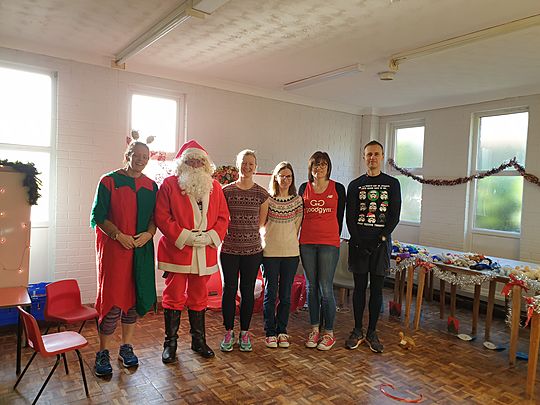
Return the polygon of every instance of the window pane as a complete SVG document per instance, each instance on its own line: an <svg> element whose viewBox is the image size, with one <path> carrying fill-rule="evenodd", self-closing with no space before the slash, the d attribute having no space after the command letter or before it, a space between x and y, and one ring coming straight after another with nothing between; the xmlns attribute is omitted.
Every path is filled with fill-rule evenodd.
<svg viewBox="0 0 540 405"><path fill-rule="evenodd" d="M400 219L404 221L416 222L419 223L421 218L422 188L422 184L406 176L400 175L395 177L400 181L402 202Z"/></svg>
<svg viewBox="0 0 540 405"><path fill-rule="evenodd" d="M520 176L494 176L476 181L476 188L477 192L475 218L475 228L514 232L520 232L521 215L522 207L523 178Z"/></svg>
<svg viewBox="0 0 540 405"><path fill-rule="evenodd" d="M401 128L396 129L395 134L396 149L395 160L398 166L406 168L421 168L423 164L424 128L424 126L417 126L419 127Z"/></svg>
<svg viewBox="0 0 540 405"><path fill-rule="evenodd" d="M40 146L50 146L51 134L51 110L52 82L51 77L47 75L3 68L0 67L0 117L0 143Z"/></svg>
<svg viewBox="0 0 540 405"><path fill-rule="evenodd" d="M49 219L49 199L50 177L50 154L47 152L34 152L10 150L0 149L0 155L4 159L11 161L21 161L22 163L26 163L30 162L35 164L37 169L41 174L37 176L42 182L41 188L40 192L41 196L38 200L38 205L32 206L31 211L31 220L33 224L47 222Z"/></svg>
<svg viewBox="0 0 540 405"><path fill-rule="evenodd" d="M485 117L480 117L480 126L479 147L477 165L477 170L488 170L499 165L504 161L516 156L519 163L525 165L525 160L528 124L528 112L517 113Z"/></svg>
<svg viewBox="0 0 540 405"><path fill-rule="evenodd" d="M155 136L154 142L150 145L152 150L172 153L177 151L176 138L177 140L177 131L176 127L177 121L177 100L171 99L139 95L132 95L131 122L131 129L139 131L140 136L144 140L149 136Z"/></svg>

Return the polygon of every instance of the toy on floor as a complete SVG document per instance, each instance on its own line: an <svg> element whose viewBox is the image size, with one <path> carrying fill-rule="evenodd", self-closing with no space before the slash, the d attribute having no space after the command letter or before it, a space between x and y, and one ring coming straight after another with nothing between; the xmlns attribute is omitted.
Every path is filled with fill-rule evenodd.
<svg viewBox="0 0 540 405"><path fill-rule="evenodd" d="M408 350L412 350L416 345L414 340L412 337L406 336L403 332L399 332L400 340L399 344L401 348Z"/></svg>

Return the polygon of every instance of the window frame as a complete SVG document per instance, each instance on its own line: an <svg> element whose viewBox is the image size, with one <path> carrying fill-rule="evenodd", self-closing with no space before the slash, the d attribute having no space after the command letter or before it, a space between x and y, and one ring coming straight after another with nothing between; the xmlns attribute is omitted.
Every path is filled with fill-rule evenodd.
<svg viewBox="0 0 540 405"><path fill-rule="evenodd" d="M0 61L0 67L8 69L17 70L23 72L40 74L51 77L51 118L49 132L49 146L42 146L23 144L4 143L0 142L1 149L25 152L43 152L49 154L49 184L48 219L45 221L31 221L31 228L50 228L49 235L51 235L56 223L56 211L55 206L57 187L56 189L57 181L56 165L57 153L56 143L57 135L58 107L58 72L49 69L28 65L12 63L5 61Z"/></svg>
<svg viewBox="0 0 540 405"><path fill-rule="evenodd" d="M136 85L131 85L128 87L127 104L127 123L128 133L131 133L132 127L132 105L133 95L138 95L151 97L173 99L177 102L175 132L175 151L165 153L166 161L170 161L173 160L180 147L186 140L185 94L176 91L158 88Z"/></svg>
<svg viewBox="0 0 540 405"><path fill-rule="evenodd" d="M419 176L423 176L424 170L425 135L426 129L425 119L421 118L416 119L396 121L388 123L387 137L388 141L388 148L391 157L399 167L399 163L396 161L397 145L397 131L400 129L419 127L424 127L424 137L422 153L422 167L406 168L410 173ZM421 223L422 207L422 203L420 206L420 218L418 222L408 220L400 219L400 224L411 226L420 227ZM402 174L390 166L389 167L389 174L393 176L401 176ZM422 193L423 195L423 184L421 184Z"/></svg>
<svg viewBox="0 0 540 405"><path fill-rule="evenodd" d="M488 171L477 169L478 161L478 154L480 150L480 128L481 118L487 117L507 115L527 112L530 121L530 111L528 106L516 106L510 107L476 112L472 114L471 123L471 142L470 165L469 175L476 173L484 173ZM468 200L469 204L468 214L469 218L467 227L469 235L481 235L505 237L519 239L521 236L522 217L520 220L520 232L496 230L476 227L476 215L477 199L478 195L477 190L477 183L482 180L474 179L469 186L470 194ZM493 176L514 177L521 176L517 170L513 169L508 169ZM527 141L525 145L527 153L527 145L529 138L529 124L527 127ZM523 192L521 198L523 204Z"/></svg>

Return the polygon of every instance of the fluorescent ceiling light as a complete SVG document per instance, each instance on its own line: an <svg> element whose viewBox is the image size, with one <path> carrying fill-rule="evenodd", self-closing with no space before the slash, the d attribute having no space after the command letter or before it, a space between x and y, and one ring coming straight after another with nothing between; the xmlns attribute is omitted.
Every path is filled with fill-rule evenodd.
<svg viewBox="0 0 540 405"><path fill-rule="evenodd" d="M308 86L322 82L326 80L335 78L354 73L362 72L364 70L364 66L361 64L355 64L347 66L319 74L311 76L284 84L283 89L286 90L291 90Z"/></svg>
<svg viewBox="0 0 540 405"><path fill-rule="evenodd" d="M176 8L164 18L158 22L148 30L139 36L126 47L115 55L114 61L113 65L121 65L129 58L139 53L154 43L191 17L203 18L207 15L209 15L229 0L186 0L181 5Z"/></svg>

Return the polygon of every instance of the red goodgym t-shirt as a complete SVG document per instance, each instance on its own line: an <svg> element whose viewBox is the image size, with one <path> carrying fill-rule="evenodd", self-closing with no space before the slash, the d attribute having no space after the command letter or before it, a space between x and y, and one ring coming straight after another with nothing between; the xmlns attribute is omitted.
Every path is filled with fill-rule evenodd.
<svg viewBox="0 0 540 405"><path fill-rule="evenodd" d="M315 244L330 245L340 247L340 242L339 227L337 219L338 197L334 181L331 179L325 191L321 193L315 193L311 183L307 183L303 196L304 206L304 213L300 237L300 244Z"/></svg>

